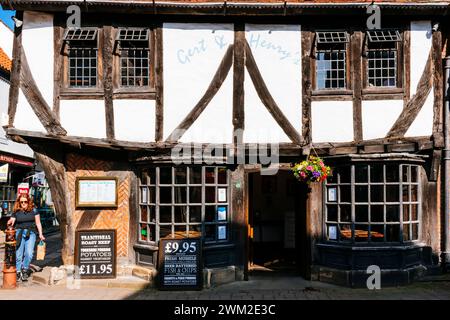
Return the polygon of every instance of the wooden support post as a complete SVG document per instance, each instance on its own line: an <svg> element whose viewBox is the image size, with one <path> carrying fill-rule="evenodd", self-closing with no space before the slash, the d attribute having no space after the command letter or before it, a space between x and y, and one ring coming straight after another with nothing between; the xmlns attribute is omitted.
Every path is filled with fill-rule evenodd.
<svg viewBox="0 0 450 320"><path fill-rule="evenodd" d="M8 126L12 127L14 123L15 116L17 108L19 93L20 83L21 63L22 41L22 28L15 27L14 32L14 37L12 59L12 67L10 80L11 84L9 92L8 117ZM16 16L19 20L23 20L23 11L17 11Z"/></svg>
<svg viewBox="0 0 450 320"><path fill-rule="evenodd" d="M312 143L311 120L311 101L312 89L311 66L311 58L312 36L312 32L306 30L302 30L301 34L302 56L302 136L306 144Z"/></svg>
<svg viewBox="0 0 450 320"><path fill-rule="evenodd" d="M238 146L242 146L243 142L243 132L245 128L244 95L244 84L246 52L245 51L245 26L242 22L238 24L235 24L234 43L234 53L233 76L233 126L234 130L233 133L234 155L237 156L240 149Z"/></svg>
<svg viewBox="0 0 450 320"><path fill-rule="evenodd" d="M156 93L156 100L155 133L155 142L163 141L164 129L163 124L164 126L164 102L163 98L164 94L163 77L163 38L162 25L160 25L155 29L156 35L155 34L156 44L155 42L156 50L156 56L155 60L156 62L155 71Z"/></svg>
<svg viewBox="0 0 450 320"><path fill-rule="evenodd" d="M115 140L114 119L113 96L113 58L112 49L114 44L114 40L112 37L112 26L104 26L103 31L103 48L102 52L103 72L104 99L105 105L106 131L106 135L109 140Z"/></svg>
<svg viewBox="0 0 450 320"><path fill-rule="evenodd" d="M362 33L359 31L355 31L352 36L351 55L351 64L353 79L352 78L353 90L353 121L354 141L359 142L363 139L362 114L362 95L361 58L362 54L361 50L362 46Z"/></svg>

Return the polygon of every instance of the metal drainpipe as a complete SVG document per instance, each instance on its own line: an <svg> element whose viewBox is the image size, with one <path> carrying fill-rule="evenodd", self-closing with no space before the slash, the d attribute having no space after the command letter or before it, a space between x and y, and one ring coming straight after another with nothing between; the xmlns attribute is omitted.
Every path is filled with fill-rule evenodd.
<svg viewBox="0 0 450 320"><path fill-rule="evenodd" d="M445 216L444 221L444 235L445 239L442 258L444 270L448 271L450 267L450 206L450 137L450 118L449 120L450 112L450 84L449 86L450 78L450 55L445 58L444 70L445 80L445 90L444 113L444 138L445 142L444 157L445 176L444 181L445 181L444 190L444 199L445 207L444 212Z"/></svg>

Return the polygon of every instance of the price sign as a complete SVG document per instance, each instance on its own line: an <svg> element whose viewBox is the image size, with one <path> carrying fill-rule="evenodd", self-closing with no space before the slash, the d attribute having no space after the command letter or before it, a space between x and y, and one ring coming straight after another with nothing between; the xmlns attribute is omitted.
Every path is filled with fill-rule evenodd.
<svg viewBox="0 0 450 320"><path fill-rule="evenodd" d="M185 239L161 239L159 245L159 274L159 287L163 290L175 290L179 289L186 290L190 289L197 290L202 290L202 284L201 251L201 243L200 239L193 239L187 238Z"/></svg>
<svg viewBox="0 0 450 320"><path fill-rule="evenodd" d="M76 250L75 263L79 268L79 272L80 278L88 278L92 279L101 278L116 278L116 230L85 230L76 232Z"/></svg>

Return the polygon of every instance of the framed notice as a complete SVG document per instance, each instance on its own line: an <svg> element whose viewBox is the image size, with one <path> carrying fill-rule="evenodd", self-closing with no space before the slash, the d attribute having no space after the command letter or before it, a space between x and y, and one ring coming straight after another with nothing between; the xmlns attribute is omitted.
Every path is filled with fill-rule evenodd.
<svg viewBox="0 0 450 320"><path fill-rule="evenodd" d="M81 230L76 232L75 253L75 265L78 265L80 278L94 279L105 278L116 278L116 230Z"/></svg>
<svg viewBox="0 0 450 320"><path fill-rule="evenodd" d="M337 240L337 227L335 226L328 226L328 238L331 240Z"/></svg>
<svg viewBox="0 0 450 320"><path fill-rule="evenodd" d="M202 256L201 240L198 238L186 238L184 239L160 239L159 245L158 264L158 287L162 290L201 290L203 285L203 271L201 266Z"/></svg>
<svg viewBox="0 0 450 320"><path fill-rule="evenodd" d="M336 202L337 200L337 191L336 187L329 187L328 190L328 201L331 202Z"/></svg>
<svg viewBox="0 0 450 320"><path fill-rule="evenodd" d="M225 188L218 188L218 202L226 202L227 200L227 189Z"/></svg>
<svg viewBox="0 0 450 320"><path fill-rule="evenodd" d="M77 177L76 182L76 208L97 207L117 208L118 204L118 177Z"/></svg>
<svg viewBox="0 0 450 320"><path fill-rule="evenodd" d="M226 225L219 225L217 228L217 239L220 240L226 240L227 238L227 234Z"/></svg>
<svg viewBox="0 0 450 320"><path fill-rule="evenodd" d="M217 220L222 221L228 220L227 219L227 207L223 206L219 206L217 209Z"/></svg>

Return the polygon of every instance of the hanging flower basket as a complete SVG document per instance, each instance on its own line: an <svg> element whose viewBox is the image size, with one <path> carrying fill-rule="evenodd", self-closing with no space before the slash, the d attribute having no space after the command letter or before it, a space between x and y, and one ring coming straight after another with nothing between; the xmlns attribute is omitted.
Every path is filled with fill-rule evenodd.
<svg viewBox="0 0 450 320"><path fill-rule="evenodd" d="M308 183L315 182L321 182L325 180L331 173L330 167L325 165L322 159L316 156L309 156L308 159L294 165L292 169L294 175L299 181Z"/></svg>

